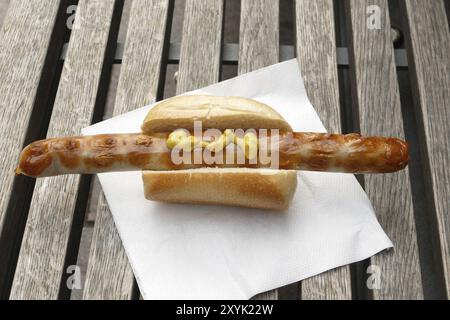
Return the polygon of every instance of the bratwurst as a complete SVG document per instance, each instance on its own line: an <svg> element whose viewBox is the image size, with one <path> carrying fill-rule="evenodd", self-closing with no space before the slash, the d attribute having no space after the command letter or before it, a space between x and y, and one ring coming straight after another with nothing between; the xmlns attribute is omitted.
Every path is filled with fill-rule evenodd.
<svg viewBox="0 0 450 320"><path fill-rule="evenodd" d="M37 141L27 146L21 154L18 167L15 173L33 177L42 177L69 174L89 174L119 171L152 170L160 171L167 170L181 170L205 167L224 168L240 167L255 168L270 168L272 164L262 162L259 158L254 161L246 161L242 163L223 163L217 162L212 164L205 161L198 163L194 161L179 163L173 163L172 151L167 142L169 137L169 133L138 134L113 134L90 136L56 138ZM278 153L278 169L287 170L299 170L366 174L373 173L389 173L401 170L407 166L409 160L407 143L396 138L364 137L358 134L338 135L340 134L282 132L277 137L277 145L267 144L269 154L275 152L270 148L276 148ZM192 150L192 154L202 151L202 147ZM224 148L223 152L224 158L229 149Z"/></svg>

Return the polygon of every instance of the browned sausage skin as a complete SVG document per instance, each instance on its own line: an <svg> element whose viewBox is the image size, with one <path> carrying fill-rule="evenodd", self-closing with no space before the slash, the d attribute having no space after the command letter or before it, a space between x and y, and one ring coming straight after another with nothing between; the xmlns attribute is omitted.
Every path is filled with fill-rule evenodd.
<svg viewBox="0 0 450 320"><path fill-rule="evenodd" d="M373 137L363 137L359 134L349 134L345 135L335 134L307 133L295 133L287 135L280 139L280 167L290 169L327 172L358 173L364 174L373 173L389 173L398 171L403 169L408 165L409 159L409 148L407 143L401 140L393 138Z"/></svg>
<svg viewBox="0 0 450 320"><path fill-rule="evenodd" d="M34 177L51 176L65 174L83 173L87 174L116 171L127 171L140 170L146 166L152 166L161 170L165 168L163 158L171 155L165 144L165 136L149 136L141 134L106 134L91 136L75 137L53 138L34 142L26 147L22 152L16 173ZM157 163L161 163L159 169Z"/></svg>
<svg viewBox="0 0 450 320"><path fill-rule="evenodd" d="M260 163L254 164L245 163L240 165L218 164L209 165L205 163L197 164L182 163L176 166L171 159L171 151L166 144L168 133L162 133L149 136L144 134L116 134L76 137L55 138L37 141L26 147L21 154L18 167L15 173L36 177L83 173L87 174L117 171L152 170L177 170L204 167L270 167L270 165ZM329 172L362 173L386 173L398 171L406 167L409 160L407 143L399 139L375 137L362 137L358 134L343 135L315 133L283 133L278 136L279 140L277 147L279 151L279 169L287 169Z"/></svg>

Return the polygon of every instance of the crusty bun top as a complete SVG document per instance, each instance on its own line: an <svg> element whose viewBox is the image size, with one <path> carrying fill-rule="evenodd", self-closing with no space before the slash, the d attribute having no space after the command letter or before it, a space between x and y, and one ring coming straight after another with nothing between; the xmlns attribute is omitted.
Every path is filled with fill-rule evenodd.
<svg viewBox="0 0 450 320"><path fill-rule="evenodd" d="M291 132L292 129L282 116L270 107L260 102L250 99L238 97L198 96L179 96L164 101L158 104L150 110L142 125L142 132L149 134L157 132L166 132L181 129L193 130L194 126L194 120L201 121L204 129L212 128L221 130L230 129L278 129L283 132Z"/></svg>

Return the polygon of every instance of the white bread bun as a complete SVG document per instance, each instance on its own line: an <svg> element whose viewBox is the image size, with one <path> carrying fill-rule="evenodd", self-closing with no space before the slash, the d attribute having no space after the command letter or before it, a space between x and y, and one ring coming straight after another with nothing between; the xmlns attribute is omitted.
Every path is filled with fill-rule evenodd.
<svg viewBox="0 0 450 320"><path fill-rule="evenodd" d="M158 172L160 171L143 171L143 177L145 196L148 200L176 203L181 203L237 206L262 209L283 210L287 209L294 195L297 184L297 171L280 170L275 172L269 169L215 169L206 168L193 170Z"/></svg>
<svg viewBox="0 0 450 320"><path fill-rule="evenodd" d="M284 210L289 206L295 192L297 184L297 175L295 171L260 169L236 169L200 169L180 171L143 171L143 178L146 199L157 201L179 203L226 205L265 209ZM142 126L142 132L148 134L160 132L171 132L178 129L193 130L194 120L202 121L203 129L218 129L223 131L227 129L278 129L283 132L292 132L292 129L282 116L270 107L255 100L237 97L197 96L181 96L163 101L150 110Z"/></svg>
<svg viewBox="0 0 450 320"><path fill-rule="evenodd" d="M260 102L250 99L238 97L198 96L179 96L164 101L158 104L150 110L143 123L141 128L143 133L151 134L157 132L166 132L181 129L193 130L194 120L201 121L204 129L212 128L220 130L231 129L278 129L282 131L292 132L292 129L282 116L270 107Z"/></svg>

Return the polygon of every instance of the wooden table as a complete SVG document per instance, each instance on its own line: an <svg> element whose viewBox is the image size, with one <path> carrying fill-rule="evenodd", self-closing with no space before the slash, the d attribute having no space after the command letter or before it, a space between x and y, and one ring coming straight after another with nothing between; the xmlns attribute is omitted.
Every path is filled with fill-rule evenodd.
<svg viewBox="0 0 450 320"><path fill-rule="evenodd" d="M329 130L333 132L359 131L365 134L404 137L411 141L412 161L408 170L391 175L359 177L373 204L382 225L395 244L395 249L376 255L367 261L339 268L290 286L300 299L403 299L448 298L450 294L450 43L448 7L443 0L400 0L398 11L404 19L401 28L405 38L405 47L395 51L391 37L391 9L387 0L286 0L241 0L239 44L224 43L224 20L229 20L224 0L185 0L181 44L170 42L174 0L135 0L131 2L126 43L116 45L124 0L80 0L78 4L79 21L71 31L66 27L67 9L74 1L58 0L16 0L12 2L0 33L0 117L1 121L0 230L0 297L15 299L65 299L71 294L66 285L68 265L75 265L90 186L90 176L64 176L35 180L13 175L21 147L38 138L79 134L81 129L101 119L113 63L121 63L120 78L115 99L114 116L126 112L163 98L167 64L179 64L177 94L221 81L221 67L225 64L237 65L239 75L296 56L300 65L309 97ZM134 278L103 195L99 201L84 291L84 299L133 299L139 297ZM280 10L293 10L294 45L280 45ZM258 296L267 299L287 298L284 288ZM373 272L381 276L379 289L371 290L366 286ZM380 28L373 29L375 18L380 17Z"/></svg>

